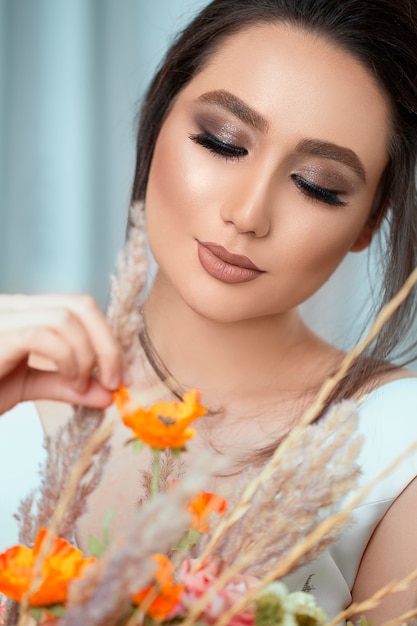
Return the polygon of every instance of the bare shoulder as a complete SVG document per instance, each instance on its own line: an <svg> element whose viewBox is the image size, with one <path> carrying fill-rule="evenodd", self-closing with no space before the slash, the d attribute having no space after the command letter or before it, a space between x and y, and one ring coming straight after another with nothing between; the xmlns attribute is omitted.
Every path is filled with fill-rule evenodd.
<svg viewBox="0 0 417 626"><path fill-rule="evenodd" d="M397 381L411 379L417 379L417 373L411 369L403 367L387 366L386 370L383 368L364 384L363 388L359 390L359 395L361 396L365 394L376 390L392 382Z"/></svg>
<svg viewBox="0 0 417 626"><path fill-rule="evenodd" d="M373 534L364 553L358 572L352 592L353 602L359 602L369 597L392 580L401 580L415 570L415 555L417 551L417 538L413 516L409 513L417 508L417 478L415 478L395 500L382 519ZM381 623L399 616L415 606L415 598L417 590L417 584L415 580L405 585L401 593L390 594L374 609L366 612L367 620L376 623Z"/></svg>
<svg viewBox="0 0 417 626"><path fill-rule="evenodd" d="M393 368L393 369L382 374L379 381L377 386L396 380L411 378L417 378L417 372L414 371L408 368L402 367Z"/></svg>
<svg viewBox="0 0 417 626"><path fill-rule="evenodd" d="M311 348L310 353L314 356L311 360L312 365L315 372L319 372L322 381L323 375L333 376L340 368L347 354L345 351L325 341L311 332L310 337L310 344ZM359 385L354 396L359 398L368 393L393 381L402 379L417 378L417 372L411 369L394 365L387 362L373 363L370 369L370 374L365 376L365 380L362 385Z"/></svg>

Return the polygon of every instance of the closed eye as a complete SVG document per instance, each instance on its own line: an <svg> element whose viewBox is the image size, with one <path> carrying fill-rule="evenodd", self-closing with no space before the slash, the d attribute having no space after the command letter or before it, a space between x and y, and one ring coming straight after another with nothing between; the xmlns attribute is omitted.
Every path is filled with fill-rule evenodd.
<svg viewBox="0 0 417 626"><path fill-rule="evenodd" d="M341 200L340 195L343 192L339 190L330 189L319 186L309 181L297 174L291 174L291 178L302 193L313 200L319 201L332 206L346 206L349 204L345 201Z"/></svg>
<svg viewBox="0 0 417 626"><path fill-rule="evenodd" d="M216 136L205 131L201 133L189 135L190 139L196 143L202 146L214 154L224 157L226 159L238 159L248 155L248 150L242 147L222 141Z"/></svg>

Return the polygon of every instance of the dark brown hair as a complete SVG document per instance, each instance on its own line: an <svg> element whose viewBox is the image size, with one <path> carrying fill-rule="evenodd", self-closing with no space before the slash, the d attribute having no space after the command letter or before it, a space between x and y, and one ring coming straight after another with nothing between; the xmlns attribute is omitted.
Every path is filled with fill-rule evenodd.
<svg viewBox="0 0 417 626"><path fill-rule="evenodd" d="M212 55L227 37L254 24L284 22L320 35L351 53L365 66L388 97L391 104L393 119L393 134L390 145L390 160L380 185L381 201L381 213L376 219L384 218L385 228L379 229L382 240L381 289L376 310L381 309L398 290L417 263L417 210L415 183L417 144L417 3L412 0L215 0L205 8L179 36L170 48L145 97L140 119L137 140L137 160L132 195L132 201L144 199L151 160L156 140L165 117L175 97L205 65ZM416 310L416 298L414 293L389 321L366 356L359 360L333 396L333 400L351 396L368 380L382 369L380 365L393 358L395 348L403 363L413 359L411 355L417 343L405 346L404 339L409 333ZM156 363L157 359L154 354L151 358ZM163 365L159 373L163 376Z"/></svg>

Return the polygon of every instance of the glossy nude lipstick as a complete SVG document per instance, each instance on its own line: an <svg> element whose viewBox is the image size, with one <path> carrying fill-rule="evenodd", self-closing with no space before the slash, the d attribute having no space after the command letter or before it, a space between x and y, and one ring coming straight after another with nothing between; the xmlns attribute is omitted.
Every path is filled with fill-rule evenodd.
<svg viewBox="0 0 417 626"><path fill-rule="evenodd" d="M197 240L198 256L200 263L206 272L215 278L226 283L241 283L251 281L259 277L264 272L257 267L248 257L234 254L227 250L221 245L209 242L201 242Z"/></svg>

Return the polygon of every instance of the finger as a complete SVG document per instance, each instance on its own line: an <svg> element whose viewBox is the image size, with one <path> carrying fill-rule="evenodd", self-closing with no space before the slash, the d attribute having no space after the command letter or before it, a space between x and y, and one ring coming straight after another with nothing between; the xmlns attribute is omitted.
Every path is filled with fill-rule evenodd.
<svg viewBox="0 0 417 626"><path fill-rule="evenodd" d="M77 368L75 379L73 379L73 384L81 393L87 387L90 376L97 359L95 351L89 335L85 327L75 313L68 308L63 307L50 308L46 311L43 310L40 316L40 322L48 325L48 329L70 347L71 354L75 360ZM56 360L59 371L65 376L65 373L61 366L60 362Z"/></svg>
<svg viewBox="0 0 417 626"><path fill-rule="evenodd" d="M21 310L28 307L28 298L30 298L31 306L42 308L65 308L76 314L80 322L84 327L91 342L98 366L98 378L102 385L114 390L119 387L123 380L123 364L121 351L105 317L91 296L57 295L23 296L18 295L15 302L16 308ZM2 306L6 308L12 305L8 296L4 302L0 297L0 313Z"/></svg>
<svg viewBox="0 0 417 626"><path fill-rule="evenodd" d="M37 353L48 359L53 361L60 372L67 380L76 381L79 376L79 368L76 356L71 345L59 334L48 328L32 326L19 328L13 331L4 331L0 333L0 342L2 358L0 360L0 377L4 377L13 371L22 361L26 361L31 352Z"/></svg>
<svg viewBox="0 0 417 626"><path fill-rule="evenodd" d="M115 338L107 320L92 297L88 296L79 296L71 300L71 305L73 311L77 314L87 330L97 358L98 370L98 380L106 387L112 390L116 389L123 383L123 361L120 347Z"/></svg>
<svg viewBox="0 0 417 626"><path fill-rule="evenodd" d="M44 399L62 401L67 403L76 404L93 408L106 408L112 404L112 394L108 389L103 387L97 380L90 379L85 391L79 392L64 378L59 373L53 372L42 372L28 368L23 395L23 400L39 400Z"/></svg>
<svg viewBox="0 0 417 626"><path fill-rule="evenodd" d="M72 379L81 392L86 385L97 359L97 355L85 327L76 314L65 306L57 307L18 310L12 314L3 312L0 316L0 329L5 337L7 332L9 336L19 342L20 351L16 358L22 358L20 352L35 353L39 356L52 358L63 375ZM70 363L65 362L65 354L62 354L62 349L58 351L58 347L67 344L67 351L71 358L71 364L74 368L74 372L70 374L66 370ZM51 341L43 345L39 339L45 331L50 333L49 337ZM56 342L51 342L54 335ZM57 352L53 352L55 345ZM60 337L61 344L57 343Z"/></svg>

